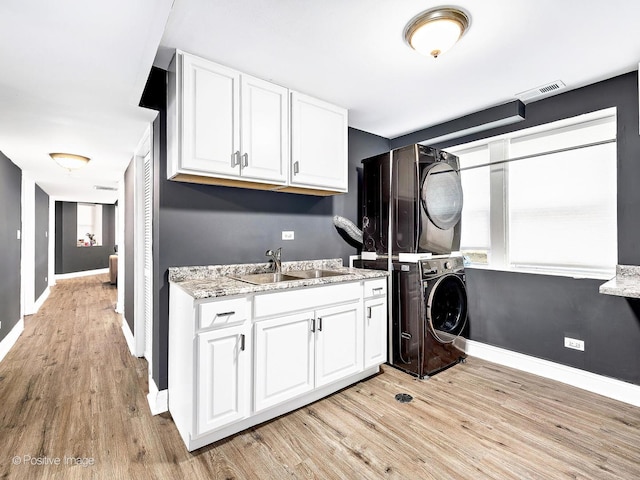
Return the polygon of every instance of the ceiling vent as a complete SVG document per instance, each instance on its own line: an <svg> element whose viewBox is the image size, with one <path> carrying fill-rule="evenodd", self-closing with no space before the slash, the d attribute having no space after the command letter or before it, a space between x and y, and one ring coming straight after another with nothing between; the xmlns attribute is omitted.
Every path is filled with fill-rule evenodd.
<svg viewBox="0 0 640 480"><path fill-rule="evenodd" d="M561 80L557 80L557 81L546 84L523 92L517 94L514 96L524 103L535 101L545 97L550 96L566 88L566 86Z"/></svg>
<svg viewBox="0 0 640 480"><path fill-rule="evenodd" d="M117 187L95 185L94 188L95 190L112 191L116 191L118 190Z"/></svg>

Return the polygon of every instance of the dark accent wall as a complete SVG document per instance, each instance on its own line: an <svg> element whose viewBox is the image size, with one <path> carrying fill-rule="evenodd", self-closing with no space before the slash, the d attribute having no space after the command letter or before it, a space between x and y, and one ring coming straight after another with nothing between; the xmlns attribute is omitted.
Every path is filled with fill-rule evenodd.
<svg viewBox="0 0 640 480"><path fill-rule="evenodd" d="M332 221L333 215L342 215L356 222L358 213L358 190L360 162L363 158L387 151L390 147L387 139L356 130L349 129L349 194L328 197L321 197L216 186L174 182L166 179L166 119L165 108L166 88L152 88L148 81L142 104L159 109L160 113L154 124L154 173L155 187L154 244L154 302L153 377L160 389L167 389L168 333L168 305L169 299L168 268L172 266L203 265L260 262L267 261L265 250L283 246L283 261L310 259L341 258L346 264L349 255L356 254L356 249L348 245L337 232ZM281 241L282 230L294 230L295 241ZM153 91L162 93L162 100L149 98ZM166 82L164 74L155 81Z"/></svg>
<svg viewBox="0 0 640 480"><path fill-rule="evenodd" d="M124 315L127 322L132 333L134 332L135 303L135 269L134 234L135 230L134 215L135 202L134 195L135 190L134 163L133 158L125 172L124 179L125 198L124 213L124 265L120 268L124 268Z"/></svg>
<svg viewBox="0 0 640 480"><path fill-rule="evenodd" d="M49 242L49 196L37 185L35 185L35 261L34 284L34 301L38 299L46 289L48 285Z"/></svg>
<svg viewBox="0 0 640 480"><path fill-rule="evenodd" d="M4 154L0 151L0 246L0 290L0 318L2 325L0 332L0 342L20 320L21 276L20 266L21 252L21 241L17 237L17 233L21 228L21 215L22 173L21 169L11 162Z"/></svg>
<svg viewBox="0 0 640 480"><path fill-rule="evenodd" d="M109 264L108 259L110 255L114 253L115 237L115 205L103 204L103 221L102 232L103 242L102 246L84 247L77 247L77 202L63 202L57 201L55 207L55 220L56 228L55 249L56 253L55 264L55 274L61 274L107 268Z"/></svg>
<svg viewBox="0 0 640 480"><path fill-rule="evenodd" d="M470 307L470 338L486 343L640 385L640 300L598 294L598 287L604 281L474 269L468 269L467 282ZM618 264L640 265L640 189L637 184L640 177L640 153L638 81L637 72L633 72L526 105L526 119L516 124L484 132L434 146L443 148L534 126L610 107L617 107ZM563 342L564 335L585 340L585 352L566 349ZM412 136L412 141L420 141Z"/></svg>

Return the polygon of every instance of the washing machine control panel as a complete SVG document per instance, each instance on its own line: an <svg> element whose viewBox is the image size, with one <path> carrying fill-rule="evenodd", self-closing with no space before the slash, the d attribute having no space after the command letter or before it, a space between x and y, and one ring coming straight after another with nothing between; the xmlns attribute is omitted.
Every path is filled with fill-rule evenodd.
<svg viewBox="0 0 640 480"><path fill-rule="evenodd" d="M463 261L462 257L450 257L445 259L434 259L424 260L421 262L422 272L422 277L424 278L458 271L463 269Z"/></svg>

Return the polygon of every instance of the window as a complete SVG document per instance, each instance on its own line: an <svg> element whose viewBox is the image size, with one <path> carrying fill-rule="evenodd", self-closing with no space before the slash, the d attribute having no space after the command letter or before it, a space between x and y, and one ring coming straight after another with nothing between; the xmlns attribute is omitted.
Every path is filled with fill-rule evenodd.
<svg viewBox="0 0 640 480"><path fill-rule="evenodd" d="M464 197L462 220L461 251L476 265L484 264L492 268L606 278L614 274L617 261L616 180L616 125L615 108L468 144L445 149L459 156Z"/></svg>
<svg viewBox="0 0 640 480"><path fill-rule="evenodd" d="M102 205L98 204L85 204L77 203L77 246L81 247L94 246L102 246Z"/></svg>

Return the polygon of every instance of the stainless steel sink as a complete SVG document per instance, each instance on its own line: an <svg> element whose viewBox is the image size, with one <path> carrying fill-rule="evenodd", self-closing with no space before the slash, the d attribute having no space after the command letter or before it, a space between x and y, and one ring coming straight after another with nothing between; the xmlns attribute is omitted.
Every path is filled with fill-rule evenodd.
<svg viewBox="0 0 640 480"><path fill-rule="evenodd" d="M346 273L333 271L329 270L313 269L311 270L293 271L289 271L288 274L295 277L304 279L321 278L346 275Z"/></svg>
<svg viewBox="0 0 640 480"><path fill-rule="evenodd" d="M299 280L300 277L279 273L262 273L258 274L251 274L239 276L231 276L230 278L257 285L265 284L270 283L275 283L285 281L295 280Z"/></svg>

